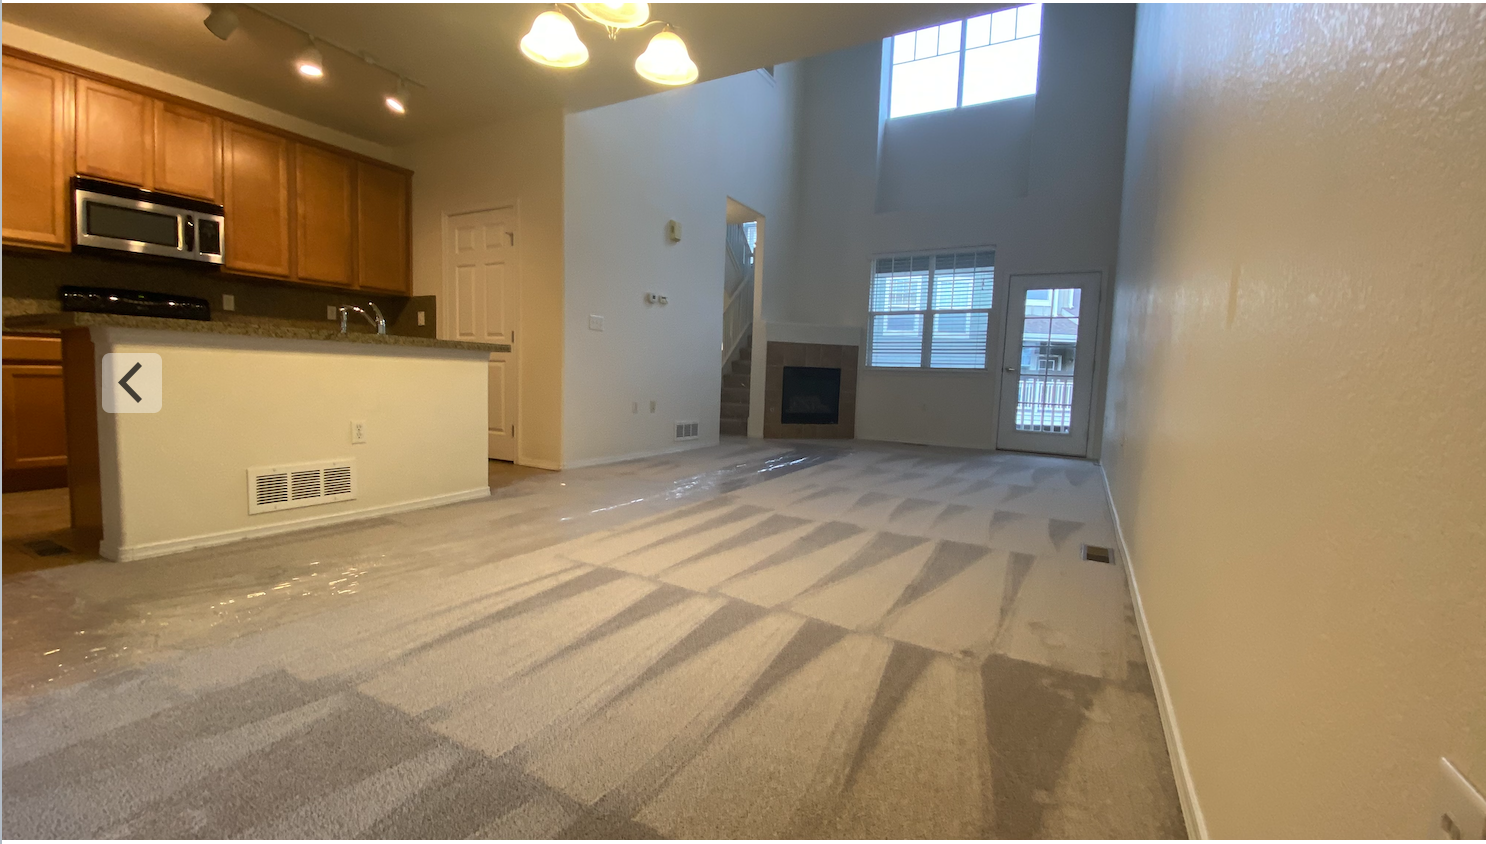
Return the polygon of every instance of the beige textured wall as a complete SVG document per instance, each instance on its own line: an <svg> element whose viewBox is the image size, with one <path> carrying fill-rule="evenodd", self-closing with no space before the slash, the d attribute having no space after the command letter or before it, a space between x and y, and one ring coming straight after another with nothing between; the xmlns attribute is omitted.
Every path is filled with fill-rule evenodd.
<svg viewBox="0 0 1486 844"><path fill-rule="evenodd" d="M1448 755L1480 784L1486 781L1486 341L1486 6L1141 6L1137 28L1104 462L1208 831L1222 837L1416 837L1427 833L1437 756Z"/></svg>
<svg viewBox="0 0 1486 844"><path fill-rule="evenodd" d="M413 252L413 294L440 296L439 332L444 337L452 324L450 305L443 293L443 228L446 215L511 206L517 208L521 298L521 316L516 330L519 378L517 463L559 469L562 463L563 269L563 164L564 126L562 113L554 110L530 115L400 149L415 172L413 183L412 248Z"/></svg>

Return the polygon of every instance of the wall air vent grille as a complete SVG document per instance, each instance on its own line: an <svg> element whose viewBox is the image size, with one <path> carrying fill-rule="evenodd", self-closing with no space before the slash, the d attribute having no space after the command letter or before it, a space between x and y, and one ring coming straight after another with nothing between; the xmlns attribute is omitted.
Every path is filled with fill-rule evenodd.
<svg viewBox="0 0 1486 844"><path fill-rule="evenodd" d="M675 439L695 439L699 437L699 422L683 422L679 421L675 423Z"/></svg>
<svg viewBox="0 0 1486 844"><path fill-rule="evenodd" d="M1113 564L1113 554L1111 549L1107 547L1090 545L1083 545L1083 559L1095 562Z"/></svg>
<svg viewBox="0 0 1486 844"><path fill-rule="evenodd" d="M340 460L280 466L250 468L247 473L248 487L248 511L249 515L328 503L356 498L356 478L354 460Z"/></svg>

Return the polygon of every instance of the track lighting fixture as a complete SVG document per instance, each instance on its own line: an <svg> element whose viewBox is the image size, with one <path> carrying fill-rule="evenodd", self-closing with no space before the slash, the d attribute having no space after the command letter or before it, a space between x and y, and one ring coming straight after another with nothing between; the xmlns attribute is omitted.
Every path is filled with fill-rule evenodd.
<svg viewBox="0 0 1486 844"><path fill-rule="evenodd" d="M537 63L552 67L576 67L588 61L588 50L577 34L569 17L558 10L562 4L578 12L582 19L603 26L612 40L616 40L621 30L641 28L651 23L662 23L665 29L652 38L646 50L635 62L636 71L643 78L662 85L683 85L695 82L699 75L698 67L691 59L684 43L668 23L649 19L649 5L645 3L579 3L561 4L541 13L519 44L524 55Z"/></svg>
<svg viewBox="0 0 1486 844"><path fill-rule="evenodd" d="M397 82L395 90L384 98L384 102L388 109L398 115L406 114L409 93L407 83L400 77Z"/></svg>
<svg viewBox="0 0 1486 844"><path fill-rule="evenodd" d="M239 20L235 11L225 5L211 5L209 14L204 21L205 27L216 37L221 40L226 41L239 25Z"/></svg>
<svg viewBox="0 0 1486 844"><path fill-rule="evenodd" d="M315 44L315 40L311 37L309 45L296 59L295 66L300 74L308 78L318 79L324 76L323 56Z"/></svg>

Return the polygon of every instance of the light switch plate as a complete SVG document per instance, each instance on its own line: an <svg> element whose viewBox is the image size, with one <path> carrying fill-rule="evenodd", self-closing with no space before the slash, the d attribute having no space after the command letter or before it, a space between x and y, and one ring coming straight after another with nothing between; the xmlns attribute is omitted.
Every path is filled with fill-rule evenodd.
<svg viewBox="0 0 1486 844"><path fill-rule="evenodd" d="M1437 800L1429 836L1436 839L1473 840L1486 839L1486 798L1448 759L1440 758L1440 782Z"/></svg>
<svg viewBox="0 0 1486 844"><path fill-rule="evenodd" d="M425 311L419 310L421 311L417 311L417 325L422 326L426 325L426 316Z"/></svg>
<svg viewBox="0 0 1486 844"><path fill-rule="evenodd" d="M604 317L597 315L590 315L588 321L588 326L591 331L604 331Z"/></svg>
<svg viewBox="0 0 1486 844"><path fill-rule="evenodd" d="M351 423L351 444L363 444L367 442L366 422L363 420L353 420Z"/></svg>
<svg viewBox="0 0 1486 844"><path fill-rule="evenodd" d="M327 319L332 320L337 319L338 315L336 306L332 305L327 305Z"/></svg>
<svg viewBox="0 0 1486 844"><path fill-rule="evenodd" d="M232 294L224 294L222 296L222 309L225 311L235 311L235 296Z"/></svg>

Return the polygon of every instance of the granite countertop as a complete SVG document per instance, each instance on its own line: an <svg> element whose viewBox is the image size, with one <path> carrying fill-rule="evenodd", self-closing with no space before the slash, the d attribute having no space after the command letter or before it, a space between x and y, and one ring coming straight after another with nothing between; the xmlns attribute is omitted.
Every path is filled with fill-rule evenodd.
<svg viewBox="0 0 1486 844"><path fill-rule="evenodd" d="M321 327L313 323L240 317L223 319L216 316L208 321L83 312L52 312L8 315L4 319L4 329L9 330L54 331L69 328L97 326L160 330L284 339L300 339L367 344L505 353L512 350L507 344L491 344L397 335L379 335L366 331L353 331L343 334L334 329Z"/></svg>

